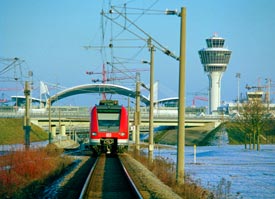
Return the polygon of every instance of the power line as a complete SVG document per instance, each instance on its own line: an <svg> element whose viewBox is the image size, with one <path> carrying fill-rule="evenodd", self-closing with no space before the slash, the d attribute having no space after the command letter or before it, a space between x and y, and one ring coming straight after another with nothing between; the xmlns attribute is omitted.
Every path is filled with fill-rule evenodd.
<svg viewBox="0 0 275 199"><path fill-rule="evenodd" d="M151 39L156 45L154 45L157 49L161 51L165 54L177 60L179 60L179 57L177 56L168 49L155 39L153 37L138 26L125 15L117 10L115 7L112 7L112 10L109 10L109 13L100 13L104 16L120 27L132 34L141 40L147 42L150 37ZM133 26L148 38L144 38L133 31L132 31L127 27L123 26L114 20L112 19L114 18L109 17L108 14L112 14L116 13L120 16L121 16ZM176 11L171 11L171 13L176 14ZM165 12L170 14L170 12L168 11L167 11Z"/></svg>

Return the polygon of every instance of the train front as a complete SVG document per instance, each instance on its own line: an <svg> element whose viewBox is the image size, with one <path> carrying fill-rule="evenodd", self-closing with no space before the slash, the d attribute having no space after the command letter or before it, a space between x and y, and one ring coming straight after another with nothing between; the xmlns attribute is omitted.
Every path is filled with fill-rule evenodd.
<svg viewBox="0 0 275 199"><path fill-rule="evenodd" d="M103 153L113 153L122 152L128 149L129 132L128 127L128 114L126 108L120 105L118 105L118 101L108 100L101 100L99 105L94 106L91 112L90 131L90 145L92 149L96 154Z"/></svg>

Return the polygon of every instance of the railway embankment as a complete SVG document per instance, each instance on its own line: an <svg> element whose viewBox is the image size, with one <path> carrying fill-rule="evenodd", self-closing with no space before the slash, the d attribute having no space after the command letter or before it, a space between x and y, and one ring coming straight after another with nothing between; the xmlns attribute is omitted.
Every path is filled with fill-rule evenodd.
<svg viewBox="0 0 275 199"><path fill-rule="evenodd" d="M205 125L207 126L199 127L194 127L186 128L185 131L185 146L202 145L208 145L208 144L212 139L215 134L220 130L220 127L215 127L212 125ZM154 138L154 142L158 144L175 145L177 145L177 137L178 129L174 127L163 130L157 131L155 134Z"/></svg>
<svg viewBox="0 0 275 199"><path fill-rule="evenodd" d="M137 187L142 195L144 199L155 198L164 199L169 198L180 199L181 197L173 191L170 187L166 185L162 182L150 171L143 165L139 162L130 156L126 154L121 156L121 159L126 168Z"/></svg>
<svg viewBox="0 0 275 199"><path fill-rule="evenodd" d="M23 144L24 142L24 131L23 127L24 121L23 123L23 118L0 118L0 127L1 131L0 136L0 145L17 144ZM33 142L44 141L48 139L48 133L38 126L34 124L31 124L30 141Z"/></svg>

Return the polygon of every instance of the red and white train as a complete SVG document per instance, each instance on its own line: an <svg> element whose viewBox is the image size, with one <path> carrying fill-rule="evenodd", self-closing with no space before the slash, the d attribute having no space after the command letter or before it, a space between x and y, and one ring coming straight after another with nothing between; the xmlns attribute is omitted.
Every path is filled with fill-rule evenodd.
<svg viewBox="0 0 275 199"><path fill-rule="evenodd" d="M96 154L103 153L113 153L122 152L128 149L129 134L128 123L128 116L127 109L123 106L118 104L118 100L101 100L99 104L94 106L91 111L90 130L90 144L89 142L90 147Z"/></svg>

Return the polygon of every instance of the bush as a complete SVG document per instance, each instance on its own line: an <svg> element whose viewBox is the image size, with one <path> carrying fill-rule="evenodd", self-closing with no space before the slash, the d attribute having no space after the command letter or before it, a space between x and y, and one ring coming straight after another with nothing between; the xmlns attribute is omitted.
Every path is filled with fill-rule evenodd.
<svg viewBox="0 0 275 199"><path fill-rule="evenodd" d="M150 162L145 154L140 154L135 152L131 154L134 158L140 162L156 175L162 182L170 187L176 193L183 198L202 199L211 198L211 193L200 186L199 187L199 182L193 182L189 176L185 176L185 183L183 184L178 184L176 181L176 175L175 177L176 169L176 165L168 158L159 157L155 157L154 161Z"/></svg>
<svg viewBox="0 0 275 199"><path fill-rule="evenodd" d="M6 155L0 157L0 198L5 198L10 197L14 195L22 194L21 190L25 187L29 186L32 183L37 181L41 182L50 176L58 172L71 163L70 159L60 156L61 151L51 148L39 148L37 149L21 150L11 151Z"/></svg>

